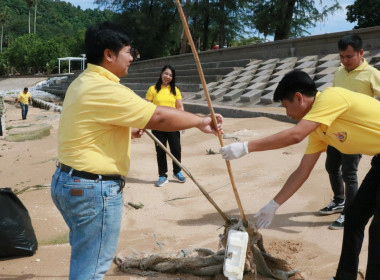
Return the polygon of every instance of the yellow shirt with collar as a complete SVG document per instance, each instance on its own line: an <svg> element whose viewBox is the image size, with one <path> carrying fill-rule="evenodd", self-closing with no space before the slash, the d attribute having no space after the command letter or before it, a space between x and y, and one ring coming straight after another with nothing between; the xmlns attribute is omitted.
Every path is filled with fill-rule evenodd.
<svg viewBox="0 0 380 280"><path fill-rule="evenodd" d="M333 87L342 87L356 92L363 93L372 97L376 96L374 95L380 96L380 71L368 64L368 62L363 58L363 62L355 69L349 72L345 68L342 64L335 73L334 78Z"/></svg>
<svg viewBox="0 0 380 280"><path fill-rule="evenodd" d="M18 98L19 102L27 105L28 103L29 105L29 98L31 98L31 96L29 92L29 91L25 94L23 91L19 93Z"/></svg>
<svg viewBox="0 0 380 280"><path fill-rule="evenodd" d="M157 105L158 106L165 106L169 107L176 108L176 101L182 99L181 93L177 87L175 87L176 91L176 95L174 96L171 92L171 90L170 85L166 86L161 85L161 89L157 94L157 91L154 84L153 86L150 86L146 94L146 99L153 102L153 104Z"/></svg>
<svg viewBox="0 0 380 280"><path fill-rule="evenodd" d="M67 90L63 104L58 133L58 161L77 170L90 172L96 174L110 174L126 176L129 170L130 160L131 128L144 128L154 113L156 106L142 99L131 90L119 83L120 79L111 72L100 66L88 64L88 68L73 81Z"/></svg>
<svg viewBox="0 0 380 280"><path fill-rule="evenodd" d="M369 96L338 87L330 87L316 94L315 100L310 111L305 115L303 119L315 122L322 124L309 135L308 144L305 154L310 154L325 151L328 145L333 146L341 152L345 154L361 154L374 155L380 153L380 147L379 143L380 135L380 102Z"/></svg>

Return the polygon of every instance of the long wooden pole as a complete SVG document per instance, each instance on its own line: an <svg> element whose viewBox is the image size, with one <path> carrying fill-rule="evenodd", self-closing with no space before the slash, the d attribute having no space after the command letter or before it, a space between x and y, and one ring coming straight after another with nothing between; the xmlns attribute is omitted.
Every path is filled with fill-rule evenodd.
<svg viewBox="0 0 380 280"><path fill-rule="evenodd" d="M230 219L218 206L215 202L210 196L207 192L198 182L192 175L188 169L172 155L165 145L162 144L159 139L158 139L148 130L144 130L147 135L158 145L159 145L161 149L163 149L176 164L181 167L181 168L192 180L198 187L205 196L227 223L231 220Z"/></svg>
<svg viewBox="0 0 380 280"><path fill-rule="evenodd" d="M179 12L187 38L189 42L197 67L198 71L206 98L211 115L213 122L216 128L217 123L214 111L212 106L210 97L208 92L206 83L201 65L191 34L184 14L179 0L175 0L177 8ZM244 213L240 198L237 190L231 168L230 162L226 160L226 163L235 198L237 202L242 220L246 222L246 217ZM218 131L218 137L221 147L224 146L221 133Z"/></svg>

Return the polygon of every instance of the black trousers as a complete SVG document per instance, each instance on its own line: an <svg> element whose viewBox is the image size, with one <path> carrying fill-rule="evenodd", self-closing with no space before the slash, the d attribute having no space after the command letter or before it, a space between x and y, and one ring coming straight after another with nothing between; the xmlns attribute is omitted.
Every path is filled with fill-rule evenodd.
<svg viewBox="0 0 380 280"><path fill-rule="evenodd" d="M345 201L345 208L352 202L358 189L358 183L357 172L359 163L362 156L361 154L344 154L332 146L328 146L326 153L327 155L325 167L329 175L330 182L334 195L333 201L339 204ZM346 214L344 209L343 214Z"/></svg>
<svg viewBox="0 0 380 280"><path fill-rule="evenodd" d="M171 132L167 132L152 130L152 134L166 147L169 142L170 151L173 156L181 163L181 152L180 133L179 131ZM166 152L162 149L156 144L156 152L158 167L158 172L160 177L162 176L167 177L168 170ZM173 173L175 174L181 171L181 169L173 160Z"/></svg>
<svg viewBox="0 0 380 280"><path fill-rule="evenodd" d="M356 280L358 270L359 258L364 236L364 229L372 215L373 219L370 225L369 231L368 259L365 280L380 280L380 189L380 154L373 157L371 164L372 166L362 183L352 203L346 209L343 242L341 255L335 280Z"/></svg>

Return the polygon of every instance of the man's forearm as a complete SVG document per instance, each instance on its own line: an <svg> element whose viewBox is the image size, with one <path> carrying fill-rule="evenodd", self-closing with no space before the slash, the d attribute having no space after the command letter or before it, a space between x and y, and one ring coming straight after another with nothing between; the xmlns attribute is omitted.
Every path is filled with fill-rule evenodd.
<svg viewBox="0 0 380 280"><path fill-rule="evenodd" d="M304 155L297 169L291 174L282 188L279 192L274 198L275 202L281 205L291 197L303 184L306 181L314 167L320 156L320 152L313 154Z"/></svg>
<svg viewBox="0 0 380 280"><path fill-rule="evenodd" d="M305 120L301 120L297 125L291 128L282 131L273 135L257 140L253 140L248 143L248 150L249 152L270 150L277 149L289 146L300 142L304 139L321 124L311 121Z"/></svg>
<svg viewBox="0 0 380 280"><path fill-rule="evenodd" d="M298 143L302 140L293 133L292 134L292 129L288 129L278 133L261 139L249 141L248 144L248 152L263 151L277 149L289 146Z"/></svg>
<svg viewBox="0 0 380 280"><path fill-rule="evenodd" d="M148 123L145 128L148 129L152 129L164 131L176 131L190 128L195 127L200 128L202 124L202 118L194 114L187 112L168 107L158 106L157 107L152 117Z"/></svg>

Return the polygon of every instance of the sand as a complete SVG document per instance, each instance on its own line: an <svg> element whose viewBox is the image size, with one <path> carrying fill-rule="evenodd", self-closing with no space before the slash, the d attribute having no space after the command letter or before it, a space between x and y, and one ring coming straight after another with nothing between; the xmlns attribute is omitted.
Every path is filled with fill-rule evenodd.
<svg viewBox="0 0 380 280"><path fill-rule="evenodd" d="M131 166L123 196L124 204L122 227L117 253L129 254L133 252L158 253L174 253L184 249L200 247L218 250L219 235L223 230L224 221L191 180L183 184L176 183L169 174L169 183L160 188L154 186L157 176L157 167L153 142L147 135L132 141ZM30 257L4 259L0 260L0 279L67 279L69 271L70 247L67 243L59 244L67 237L68 229L50 197L50 180L55 168L57 153L57 132L60 113L45 111L31 106L27 121L21 121L21 112L11 103L12 99L8 97L6 126L14 126L42 121L52 124L51 134L40 140L20 142L9 142L0 136L0 188L9 187L20 190L28 186L45 185L43 189L31 189L18 196L28 209L39 244L36 254ZM328 204L332 196L327 174L324 169L325 155L323 154L308 180L296 194L280 207L271 226L260 231L264 238L264 244L268 252L287 261L299 274L295 279L327 279L335 274L340 254L343 230L328 230L328 226L339 215L319 216L317 211ZM306 139L299 144L273 151L252 153L240 159L231 161L232 171L247 220L253 221L253 215L277 193L287 178L297 167L307 144ZM239 217L239 211L232 189L225 162L219 154L209 155L206 150L218 151L220 146L217 137L206 135L195 129L189 129L182 136L182 163L200 183L224 212L228 215ZM282 130L293 125L265 118L237 119L225 118L224 129L227 134L239 137L241 141L260 138ZM145 277L123 273L113 264L104 279L203 279L195 276L170 274ZM358 174L360 182L369 168L371 157L363 156ZM368 235L367 231L359 264L364 272L367 259ZM7 79L16 89L28 84L24 80L22 85L15 79ZM140 203L145 206L139 210L129 206L127 202ZM224 145L231 143L233 139L224 139ZM253 279L251 275L243 279Z"/></svg>

